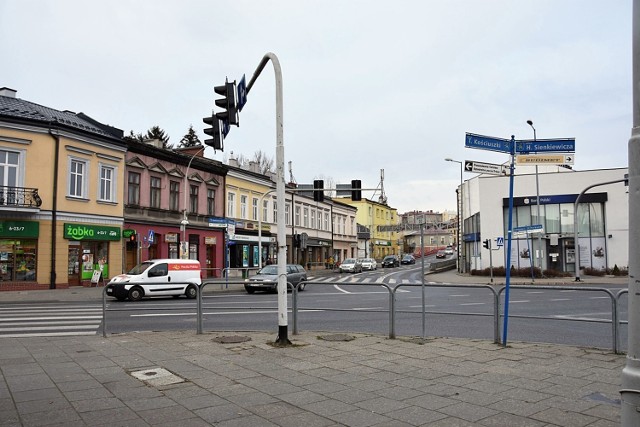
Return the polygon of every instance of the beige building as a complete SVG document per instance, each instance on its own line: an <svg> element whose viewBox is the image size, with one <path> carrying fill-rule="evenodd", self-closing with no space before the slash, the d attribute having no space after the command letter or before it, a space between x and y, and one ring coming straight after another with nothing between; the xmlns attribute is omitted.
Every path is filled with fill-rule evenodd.
<svg viewBox="0 0 640 427"><path fill-rule="evenodd" d="M63 288L76 285L88 285L99 278L107 279L122 272L123 248L121 233L123 222L123 187L125 147L121 130L101 124L84 114L57 110L17 98L16 91L8 88L0 88L0 290Z"/></svg>

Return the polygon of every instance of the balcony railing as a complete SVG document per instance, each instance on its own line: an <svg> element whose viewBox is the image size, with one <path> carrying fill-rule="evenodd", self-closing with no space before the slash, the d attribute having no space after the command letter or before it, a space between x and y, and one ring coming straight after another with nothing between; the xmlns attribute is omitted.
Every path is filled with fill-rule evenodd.
<svg viewBox="0 0 640 427"><path fill-rule="evenodd" d="M42 201L38 194L38 189L18 187L0 186L0 209L4 207L36 208L41 206Z"/></svg>

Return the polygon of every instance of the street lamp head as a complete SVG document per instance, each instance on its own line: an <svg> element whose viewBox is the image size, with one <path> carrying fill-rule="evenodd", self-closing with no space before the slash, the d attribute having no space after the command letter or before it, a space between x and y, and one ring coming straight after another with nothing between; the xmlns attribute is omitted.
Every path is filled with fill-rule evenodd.
<svg viewBox="0 0 640 427"><path fill-rule="evenodd" d="M527 120L527 124L531 126L533 126L533 124L532 120Z"/></svg>
<svg viewBox="0 0 640 427"><path fill-rule="evenodd" d="M451 162L452 161L454 160L450 158L446 158L443 160Z"/></svg>

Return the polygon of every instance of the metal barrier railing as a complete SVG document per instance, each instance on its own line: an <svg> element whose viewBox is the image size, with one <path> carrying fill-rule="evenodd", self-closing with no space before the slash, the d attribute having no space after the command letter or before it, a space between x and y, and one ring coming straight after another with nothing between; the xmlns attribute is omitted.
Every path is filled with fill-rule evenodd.
<svg viewBox="0 0 640 427"><path fill-rule="evenodd" d="M396 292L403 287L440 288L463 288L486 289L491 291L493 298L493 316L494 343L500 344L500 319L505 315L501 311L501 294L506 290L506 286L497 287L489 285L471 284L467 285L461 284L430 284L426 285L418 283L406 284L399 284L393 288L385 283L368 283L368 285L380 286L386 289L388 293L389 333L389 339L396 339L396 313L421 313L416 311L397 311L396 306ZM611 298L611 320L592 320L523 315L509 315L513 318L525 318L564 321L579 321L597 323L612 323L612 349L616 354L620 354L619 325L628 323L625 321L619 321L619 300L623 295L628 294L628 289L622 289L616 294L606 288L589 288L569 286L550 286L519 285L512 286L512 290L529 289L562 291L567 290L574 291L603 292ZM294 335L299 333L298 328L299 306L298 295L300 286L319 285L328 286L341 285L363 285L357 281L352 283L336 281L327 282L303 281L294 286L288 281L287 286L291 292L292 304L291 302L292 330ZM233 281L204 281L198 289L197 295L196 334L203 334L202 319L203 315L202 302L203 291L206 286L218 284L222 286L232 284L245 284L246 280L237 280ZM106 337L107 329L107 311L126 311L136 310L140 308L111 309L107 310L106 299L107 286L102 291L103 313L103 336ZM446 313L429 311L428 314L443 314L473 316L490 315L474 313ZM349 311L346 309L322 308L322 311ZM367 310L363 309L358 312L380 312L380 310ZM274 282L256 281L254 283L272 283ZM422 315L428 313L423 308Z"/></svg>

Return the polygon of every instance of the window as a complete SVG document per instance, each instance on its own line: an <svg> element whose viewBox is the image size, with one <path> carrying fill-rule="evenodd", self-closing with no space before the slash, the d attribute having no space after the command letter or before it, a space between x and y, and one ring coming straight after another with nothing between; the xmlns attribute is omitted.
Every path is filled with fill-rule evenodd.
<svg viewBox="0 0 640 427"><path fill-rule="evenodd" d="M241 195L241 201L240 199L241 209L241 216L239 216L243 219L247 219L247 205L248 197L245 195Z"/></svg>
<svg viewBox="0 0 640 427"><path fill-rule="evenodd" d="M252 201L252 219L254 220L258 220L258 204L259 200L257 198L253 198Z"/></svg>
<svg viewBox="0 0 640 427"><path fill-rule="evenodd" d="M140 173L130 172L128 174L128 204L133 205L140 205Z"/></svg>
<svg viewBox="0 0 640 427"><path fill-rule="evenodd" d="M198 194L199 190L197 185L191 185L190 188L190 204L189 208L191 213L197 213L198 211Z"/></svg>
<svg viewBox="0 0 640 427"><path fill-rule="evenodd" d="M309 227L309 209L308 207L304 207L303 214L303 225L306 229L307 228Z"/></svg>
<svg viewBox="0 0 640 427"><path fill-rule="evenodd" d="M311 211L311 226L312 228L316 226L316 211L317 210L313 209Z"/></svg>
<svg viewBox="0 0 640 427"><path fill-rule="evenodd" d="M19 153L16 152L0 150L0 186L14 187L18 186L18 179Z"/></svg>
<svg viewBox="0 0 640 427"><path fill-rule="evenodd" d="M285 225L287 225L287 226L291 224L290 211L290 204L287 203L285 206ZM275 219L274 222L276 222Z"/></svg>
<svg viewBox="0 0 640 427"><path fill-rule="evenodd" d="M330 231L329 226L329 213L327 212L325 212L324 217L324 230L326 231Z"/></svg>
<svg viewBox="0 0 640 427"><path fill-rule="evenodd" d="M273 221L274 223L277 222L277 202L275 199L273 202Z"/></svg>
<svg viewBox="0 0 640 427"><path fill-rule="evenodd" d="M115 185L115 169L112 167L101 165L100 166L99 186L98 193L98 200L111 202L115 201L115 195L114 191Z"/></svg>
<svg viewBox="0 0 640 427"><path fill-rule="evenodd" d="M264 200L263 203L262 221L267 222L268 222L268 200Z"/></svg>
<svg viewBox="0 0 640 427"><path fill-rule="evenodd" d="M227 217L231 218L235 218L235 194L233 193L228 193L227 208Z"/></svg>
<svg viewBox="0 0 640 427"><path fill-rule="evenodd" d="M213 189L207 189L207 215L211 216L215 216L215 190Z"/></svg>
<svg viewBox="0 0 640 427"><path fill-rule="evenodd" d="M86 184L88 169L88 164L85 160L70 158L69 163L69 178L68 197L87 198L86 189Z"/></svg>
<svg viewBox="0 0 640 427"><path fill-rule="evenodd" d="M300 226L301 215L300 206L296 206L295 209L295 220L294 225L296 226Z"/></svg>
<svg viewBox="0 0 640 427"><path fill-rule="evenodd" d="M179 203L180 187L180 183L176 181L170 181L169 207L170 210L175 211L179 211Z"/></svg>
<svg viewBox="0 0 640 427"><path fill-rule="evenodd" d="M150 178L150 207L160 209L161 185L161 178L152 176Z"/></svg>

